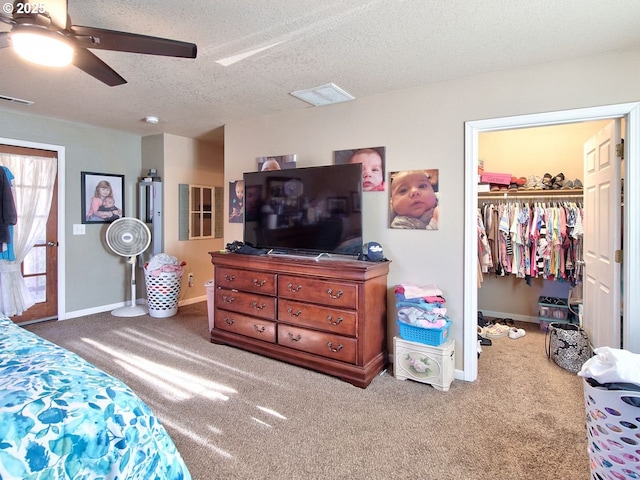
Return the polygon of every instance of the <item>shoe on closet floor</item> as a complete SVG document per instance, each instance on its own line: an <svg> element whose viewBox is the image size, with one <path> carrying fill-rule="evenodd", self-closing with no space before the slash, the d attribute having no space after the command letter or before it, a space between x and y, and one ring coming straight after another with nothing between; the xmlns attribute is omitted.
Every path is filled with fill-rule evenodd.
<svg viewBox="0 0 640 480"><path fill-rule="evenodd" d="M508 336L512 339L518 339L525 336L526 335L526 331L524 329L520 329L513 327L509 330Z"/></svg>
<svg viewBox="0 0 640 480"><path fill-rule="evenodd" d="M486 327L485 332L485 336L489 338L498 338L507 336L510 330L510 327L497 323Z"/></svg>

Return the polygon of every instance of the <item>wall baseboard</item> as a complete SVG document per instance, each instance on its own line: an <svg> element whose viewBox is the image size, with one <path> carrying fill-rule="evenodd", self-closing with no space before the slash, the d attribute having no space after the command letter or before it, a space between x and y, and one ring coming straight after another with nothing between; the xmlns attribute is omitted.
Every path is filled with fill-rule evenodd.
<svg viewBox="0 0 640 480"><path fill-rule="evenodd" d="M515 314L504 312L491 311L483 310L478 310L483 312L484 317L493 318L497 318L501 319L506 318L510 318L516 321L526 322L531 323L539 323L537 316L530 316Z"/></svg>

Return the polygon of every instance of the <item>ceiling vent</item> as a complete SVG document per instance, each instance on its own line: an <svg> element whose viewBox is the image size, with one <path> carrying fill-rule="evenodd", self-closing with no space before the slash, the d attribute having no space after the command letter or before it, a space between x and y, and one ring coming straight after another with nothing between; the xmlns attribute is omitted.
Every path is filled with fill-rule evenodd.
<svg viewBox="0 0 640 480"><path fill-rule="evenodd" d="M32 101L16 98L3 95L0 95L0 100L23 105L30 106L28 105L32 105L35 103Z"/></svg>
<svg viewBox="0 0 640 480"><path fill-rule="evenodd" d="M314 106L321 106L353 100L356 98L333 83L323 85L308 89L295 91L290 93L291 95L304 101Z"/></svg>

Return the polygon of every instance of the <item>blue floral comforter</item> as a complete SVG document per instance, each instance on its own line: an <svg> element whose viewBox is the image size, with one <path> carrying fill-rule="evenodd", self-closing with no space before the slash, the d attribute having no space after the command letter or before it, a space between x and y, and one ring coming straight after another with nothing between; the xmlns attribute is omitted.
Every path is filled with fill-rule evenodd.
<svg viewBox="0 0 640 480"><path fill-rule="evenodd" d="M95 479L118 480L190 480L191 476L172 440L152 412L124 383L101 371L78 356L23 329L6 318L0 317L0 480L18 479L23 480Z"/></svg>

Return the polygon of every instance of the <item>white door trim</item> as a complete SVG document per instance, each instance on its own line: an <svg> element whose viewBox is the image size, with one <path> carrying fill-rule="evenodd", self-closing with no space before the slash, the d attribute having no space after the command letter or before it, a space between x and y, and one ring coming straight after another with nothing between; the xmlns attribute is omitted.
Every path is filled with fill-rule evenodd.
<svg viewBox="0 0 640 480"><path fill-rule="evenodd" d="M13 146L53 151L57 152L58 168L58 239L59 246L57 251L58 255L58 301L57 316L59 320L65 319L66 304L65 287L65 257L65 194L65 147L58 145L48 144L4 138L0 137L0 143Z"/></svg>
<svg viewBox="0 0 640 480"><path fill-rule="evenodd" d="M640 353L640 297L629 295L640 286L640 262L636 256L640 249L640 236L631 234L640 231L640 222L637 217L640 210L640 182L629 181L640 177L640 102L622 104L483 120L465 122L465 196L464 284L463 307L464 311L463 330L463 380L472 381L477 380L477 254L477 199L478 133L485 132L539 126L543 126L626 117L625 150L624 222L625 226L623 237L624 252L623 269L623 305L624 325L623 334L624 348L635 353Z"/></svg>

